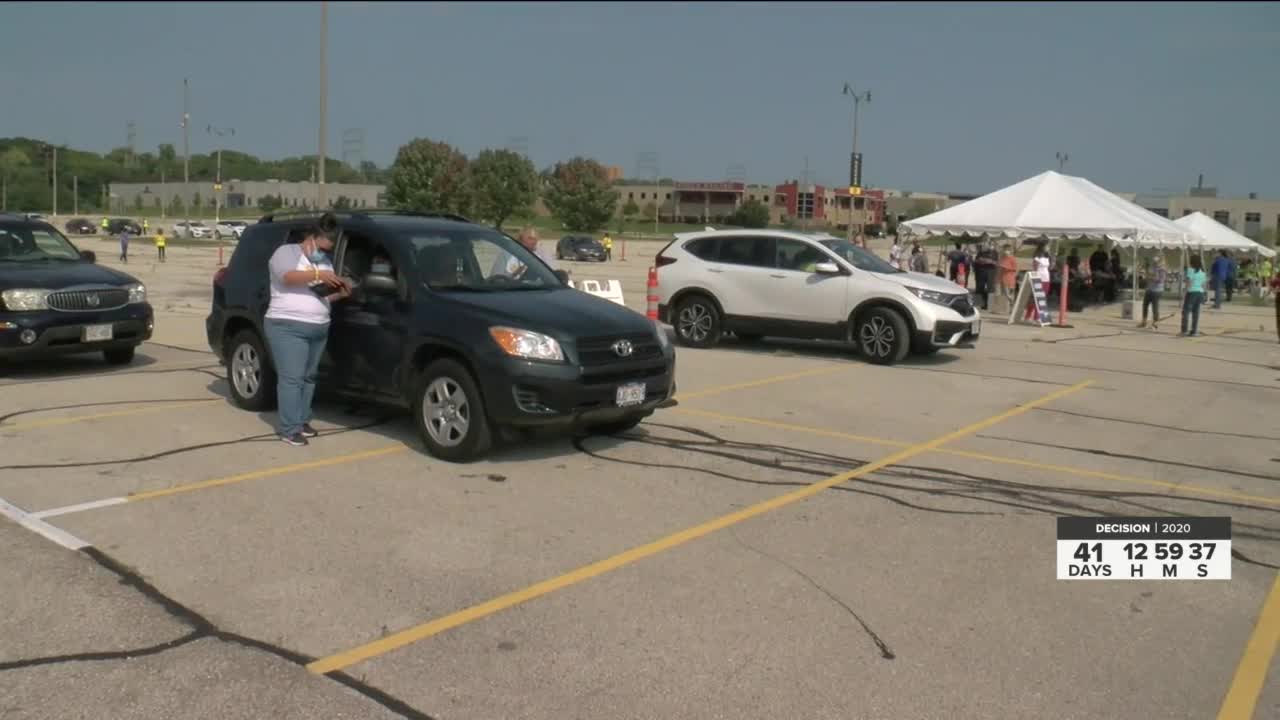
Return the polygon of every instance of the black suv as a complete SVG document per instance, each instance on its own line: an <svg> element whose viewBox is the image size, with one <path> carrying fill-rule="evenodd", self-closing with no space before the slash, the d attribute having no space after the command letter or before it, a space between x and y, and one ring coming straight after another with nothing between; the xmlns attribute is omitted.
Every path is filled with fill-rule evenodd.
<svg viewBox="0 0 1280 720"><path fill-rule="evenodd" d="M137 346L151 337L155 318L143 284L130 275L94 264L95 256L91 251L81 252L50 223L0 213L0 360L33 358L57 354L103 352L106 360L114 365L131 363Z"/></svg>
<svg viewBox="0 0 1280 720"><path fill-rule="evenodd" d="M602 243L591 236L569 235L561 238L558 242L556 248L556 258L562 260L566 259L577 261L595 261L602 262L606 260L606 253Z"/></svg>
<svg viewBox="0 0 1280 720"><path fill-rule="evenodd" d="M484 456L495 435L506 436L510 430L554 426L612 434L632 428L658 408L673 405L675 353L663 329L638 312L566 286L566 278L506 234L456 216L396 212L356 211L338 213L334 268L356 286L351 298L333 304L328 344L319 369L318 390L410 408L428 453L443 460L464 462ZM227 266L215 275L211 312L206 321L209 345L227 367L233 401L242 408L259 411L275 406L276 380L262 322L269 303L268 259L282 244L300 241L302 231L317 220L314 212L267 216L247 228Z"/></svg>

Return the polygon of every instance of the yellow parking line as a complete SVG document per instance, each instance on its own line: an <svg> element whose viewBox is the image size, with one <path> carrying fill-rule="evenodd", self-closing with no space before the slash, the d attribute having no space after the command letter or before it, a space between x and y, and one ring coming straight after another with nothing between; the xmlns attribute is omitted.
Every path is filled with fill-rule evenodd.
<svg viewBox="0 0 1280 720"><path fill-rule="evenodd" d="M207 399L160 406L153 406L70 417L66 417L9 424L0 423L0 432L14 430L27 430L37 428L59 426L100 419L129 416L160 412L214 402L221 401L222 397Z"/></svg>
<svg viewBox="0 0 1280 720"><path fill-rule="evenodd" d="M169 488L132 494L125 498L131 502L152 499L233 484L246 481L296 472L309 469L347 463L391 454L408 450L406 445L393 445L366 451L348 454L325 459L287 465L220 478L190 483Z"/></svg>
<svg viewBox="0 0 1280 720"><path fill-rule="evenodd" d="M603 574L707 535L711 533L809 497L829 488L900 462L1080 390L1093 383L1089 380L1055 392L929 441L908 447L877 461L679 532L519 590L338 654L319 659L307 665L308 670L318 674L334 672L511 607Z"/></svg>
<svg viewBox="0 0 1280 720"><path fill-rule="evenodd" d="M340 465L409 450L407 445L391 445L345 455L339 455L321 460L316 460L243 473L223 478L215 478L152 491L136 493L123 497L124 501L133 502L177 495L264 478L269 478L314 468L326 468L333 465ZM705 389L693 394L700 397L747 387L758 387L816 374L834 372L840 368L823 368L759 379L752 382ZM111 507L111 502L120 498L105 498L105 500L79 503L75 506L61 507L45 511L47 515L63 515L99 507ZM70 419L59 419L72 422L89 418ZM128 410L127 414L140 413L140 410ZM213 402L221 398L208 401L202 400L196 402ZM105 413L100 416L114 415Z"/></svg>
<svg viewBox="0 0 1280 720"><path fill-rule="evenodd" d="M943 448L931 452L1002 464L1026 467L1060 473L1120 482L1146 485L1165 489L1280 506L1280 498L1256 496L1186 484L1174 483L1080 468L1029 461L982 453ZM771 421L680 407L674 409L675 412L739 423L750 424L883 446L906 447L911 443L859 435L783 422Z"/></svg>
<svg viewBox="0 0 1280 720"><path fill-rule="evenodd" d="M1268 670L1280 639L1280 573L1277 574L1269 594L1260 613L1254 630L1250 637L1219 712L1216 720L1248 720L1254 716L1255 706L1264 686Z"/></svg>
<svg viewBox="0 0 1280 720"><path fill-rule="evenodd" d="M849 365L834 365L798 372L768 377L759 380L710 388L705 390L685 394L677 393L676 400L684 400L720 394L737 390L753 388L794 379L823 375L849 369Z"/></svg>

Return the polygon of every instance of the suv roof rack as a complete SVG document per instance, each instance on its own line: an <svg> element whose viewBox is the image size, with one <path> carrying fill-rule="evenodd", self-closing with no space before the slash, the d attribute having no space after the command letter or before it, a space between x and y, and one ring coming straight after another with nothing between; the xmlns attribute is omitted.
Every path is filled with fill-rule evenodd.
<svg viewBox="0 0 1280 720"><path fill-rule="evenodd" d="M360 209L356 210L305 210L278 212L266 215L258 221L262 223L268 223L284 219L295 219L307 217L320 217L327 213L339 217L349 217L367 219L377 215L391 215L445 219L469 223L473 222L469 218L453 213L425 212L390 209Z"/></svg>

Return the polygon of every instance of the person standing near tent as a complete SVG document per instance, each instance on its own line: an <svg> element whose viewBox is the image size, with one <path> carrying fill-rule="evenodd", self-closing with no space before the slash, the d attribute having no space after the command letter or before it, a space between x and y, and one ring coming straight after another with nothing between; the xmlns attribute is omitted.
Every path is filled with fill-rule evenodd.
<svg viewBox="0 0 1280 720"><path fill-rule="evenodd" d="M961 241L958 240L954 242L954 249L947 254L947 259L949 263L949 280L958 284L963 283L967 288L967 279L962 279L965 274L965 268L967 257Z"/></svg>
<svg viewBox="0 0 1280 720"><path fill-rule="evenodd" d="M1032 268L1031 273L1033 282L1037 282L1041 284L1046 301L1046 306L1051 286L1051 260L1045 244L1041 243L1038 248L1032 261ZM1038 314L1038 306L1033 297L1028 305L1023 319L1030 319L1034 314ZM1043 322L1050 322L1050 318L1037 318Z"/></svg>
<svg viewBox="0 0 1280 720"><path fill-rule="evenodd" d="M913 242L910 260L910 268L911 272L928 273L928 266L927 255L918 242Z"/></svg>
<svg viewBox="0 0 1280 720"><path fill-rule="evenodd" d="M974 270L976 293L981 298L982 310L989 311L989 301L990 295L995 286L996 273L998 262L998 255L994 248L994 242L989 241L979 247L974 260Z"/></svg>
<svg viewBox="0 0 1280 720"><path fill-rule="evenodd" d="M1159 300L1164 291L1166 276L1163 254L1159 254L1154 260L1149 261L1147 277L1147 286L1143 301L1142 320L1138 327L1146 327L1149 307L1152 311L1152 329L1158 329L1158 323L1160 318L1159 309Z"/></svg>
<svg viewBox="0 0 1280 720"><path fill-rule="evenodd" d="M1212 285L1214 292L1214 309L1221 309L1222 305L1222 294L1228 278L1230 269L1230 262L1227 256L1227 250L1219 250L1219 255L1215 258L1210 270L1212 277Z"/></svg>
<svg viewBox="0 0 1280 720"><path fill-rule="evenodd" d="M1001 294L1010 305L1014 301L1016 293L1017 265L1017 259L1010 245L1006 244L1002 248L999 262L1000 274L1000 286Z"/></svg>
<svg viewBox="0 0 1280 720"><path fill-rule="evenodd" d="M165 262L166 240L163 228L158 228L154 239L156 250L157 248L158 259L161 263Z"/></svg>
<svg viewBox="0 0 1280 720"><path fill-rule="evenodd" d="M1275 295L1276 319L1277 340L1280 342L1280 267L1276 267L1276 272L1269 284L1271 289Z"/></svg>
<svg viewBox="0 0 1280 720"><path fill-rule="evenodd" d="M1192 255L1190 259L1191 267L1186 270L1187 290L1183 303L1180 336L1196 336L1198 332L1198 323L1200 315L1200 308L1205 298L1204 288L1206 280L1206 274L1202 267L1202 263L1198 255ZM1189 317L1191 321L1190 331L1188 334L1188 321Z"/></svg>

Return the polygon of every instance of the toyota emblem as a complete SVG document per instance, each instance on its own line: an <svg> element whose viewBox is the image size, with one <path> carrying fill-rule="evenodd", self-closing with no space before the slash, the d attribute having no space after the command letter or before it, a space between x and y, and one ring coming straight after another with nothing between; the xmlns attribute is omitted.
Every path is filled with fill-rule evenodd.
<svg viewBox="0 0 1280 720"><path fill-rule="evenodd" d="M621 339L614 342L611 347L614 353L620 357L629 357L633 352L633 345L629 340Z"/></svg>
<svg viewBox="0 0 1280 720"><path fill-rule="evenodd" d="M100 297L96 294L89 294L86 298L87 305L91 307L98 307L100 304Z"/></svg>

